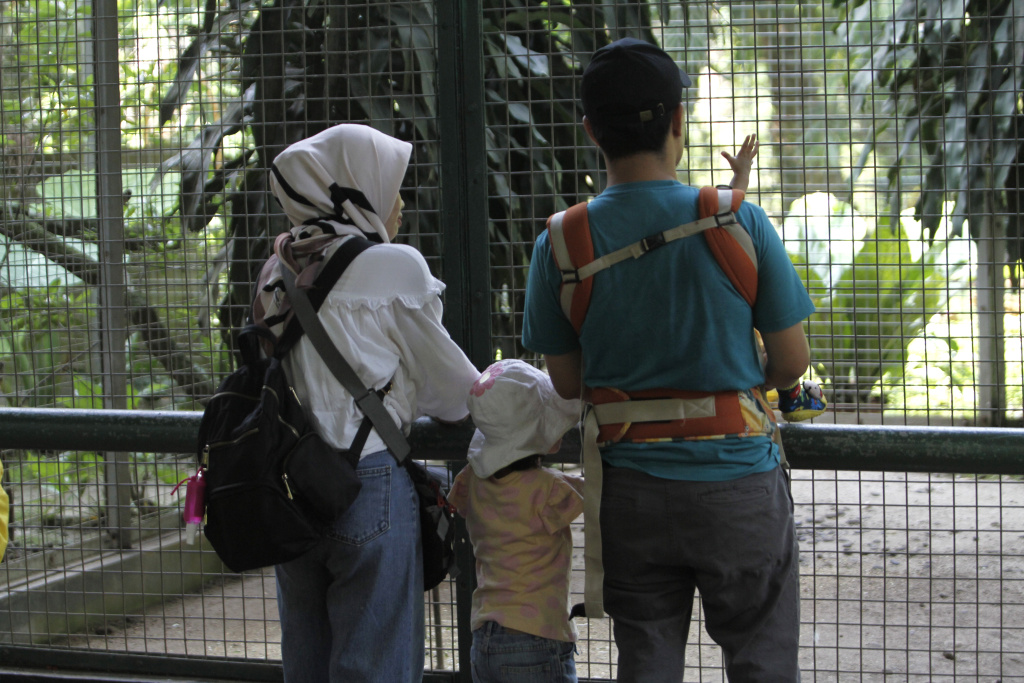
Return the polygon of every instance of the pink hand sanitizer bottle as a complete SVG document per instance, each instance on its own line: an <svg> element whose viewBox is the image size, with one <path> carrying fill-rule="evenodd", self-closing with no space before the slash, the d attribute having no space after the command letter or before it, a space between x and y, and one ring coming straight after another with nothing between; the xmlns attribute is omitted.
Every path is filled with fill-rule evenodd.
<svg viewBox="0 0 1024 683"><path fill-rule="evenodd" d="M194 544L204 517L205 507L205 491L206 483L204 477L204 469L200 466L194 475L187 479L186 496L183 511L183 520L186 525L186 542L189 546Z"/></svg>

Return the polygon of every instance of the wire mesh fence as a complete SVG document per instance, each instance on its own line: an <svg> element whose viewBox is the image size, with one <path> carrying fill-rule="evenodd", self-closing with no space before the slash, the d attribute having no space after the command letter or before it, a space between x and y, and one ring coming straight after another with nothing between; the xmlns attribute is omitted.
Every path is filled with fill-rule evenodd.
<svg viewBox="0 0 1024 683"><path fill-rule="evenodd" d="M0 13L0 406L197 411L233 363L233 337L246 317L255 274L269 251L269 237L288 227L267 191L266 168L284 146L337 122L364 122L415 144L406 180L403 242L419 248L447 287L445 323L479 366L499 356L539 360L521 344L523 300L532 247L550 214L596 195L605 185L602 159L580 126L579 77L591 51L619 36L638 36L662 45L695 81L685 94L687 143L678 178L691 185L727 183L731 172L719 153L734 151L749 133L762 141L747 196L767 210L818 309L807 323L814 376L823 383L834 409L816 421L844 424L1019 425L1024 421L1024 337L1020 322L1020 104L1024 18L1018 3L864 2L559 2L482 0L471 17L454 0L320 3L295 0L210 2L7 0ZM1020 483L1014 478L807 471L794 475L805 590L803 667L821 680L1009 680L1021 675ZM192 454L5 449L3 487L12 494L11 542L0 570L9 597L30 582L85 577L96 558L129 556L177 602L147 606L149 588L127 582L113 591L81 580L76 602L135 596L139 606L80 619L66 606L33 606L28 638L47 640L54 623L70 633L60 647L275 660L273 581L263 574L238 580L188 557L198 551L179 544L176 484L195 466ZM440 670L457 661L455 602L449 585L428 597L427 660ZM611 678L614 646L605 623L586 623L578 662L585 677ZM694 680L722 680L716 650L697 625L690 646ZM142 546L161 559L152 567L132 553ZM125 570L100 566L100 576L124 575Z"/></svg>
<svg viewBox="0 0 1024 683"><path fill-rule="evenodd" d="M801 667L806 680L1007 681L1024 679L1024 484L1019 477L881 472L795 470L792 475L798 538L801 548ZM214 564L151 567L138 570L131 566L133 552L108 553L104 565L65 549L62 560L41 571L23 572L21 562L7 562L0 568L14 630L0 633L0 641L60 650L181 656L207 661L224 659L274 663L281 660L273 570L231 574ZM426 666L436 671L458 670L458 623L451 580L426 595ZM582 679L614 679L616 651L608 619L576 619L580 634L576 663ZM725 681L720 652L704 630L699 600L687 650L687 681ZM151 540L138 543L142 555L195 556L200 548L182 544L180 525L169 521ZM582 601L582 522L575 524L572 601ZM37 583L50 583L52 596L69 594L58 601L19 603L29 575ZM158 586L132 583L149 571Z"/></svg>

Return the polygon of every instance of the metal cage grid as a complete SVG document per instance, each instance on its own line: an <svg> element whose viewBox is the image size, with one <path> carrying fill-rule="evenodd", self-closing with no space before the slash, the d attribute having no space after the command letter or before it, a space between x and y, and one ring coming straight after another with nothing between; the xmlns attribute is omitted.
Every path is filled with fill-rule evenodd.
<svg viewBox="0 0 1024 683"><path fill-rule="evenodd" d="M819 311L808 322L813 375L830 387L835 421L893 424L1016 424L1024 417L1018 397L1022 386L1015 216L1006 206L987 214L975 198L974 210L934 200L936 190L919 189L936 178L934 144L921 131L944 125L952 148L977 143L978 132L963 129L956 106L940 115L908 103L939 97L939 91L905 93L872 69L872 58L898 68L910 57L893 54L893 17L919 16L954 25L964 9L913 2L888 10L857 3L831 8L822 3L770 5L737 2L607 6L557 5L525 8L507 1L484 6L485 70L489 132L491 224L491 332L495 357L531 357L521 345L521 310L531 247L550 214L596 195L605 183L599 154L581 130L578 79L601 30L594 24L621 27L609 36L631 35L659 42L695 81L685 93L687 146L677 175L690 185L728 184L732 170L719 153L736 151L746 134L757 134L761 144L747 193L773 220ZM1015 177L1014 161L1006 154L949 165L955 154L941 158L947 179L984 171L986 179ZM923 63L921 83L933 84L946 74L939 66ZM1010 126L1011 111L989 109L993 127ZM960 43L935 36L942 48L954 52ZM1012 90L1020 84L1009 74L1002 87ZM1015 10L1007 8L1006 24L1016 21ZM981 89L963 97L985 97Z"/></svg>
<svg viewBox="0 0 1024 683"><path fill-rule="evenodd" d="M415 143L406 183L404 236L448 285L446 323L477 364L508 357L536 358L521 345L522 308L532 245L550 214L602 190L602 160L580 127L579 76L594 45L630 34L660 43L696 81L686 97L688 144L678 177L694 186L727 182L731 172L719 155L755 132L762 142L747 194L768 211L819 309L809 323L814 375L825 383L834 409L818 422L869 424L1018 425L1024 418L1024 337L1020 322L1017 162L1022 20L1017 2L980 12L977 3L542 2L530 0L343 2L328 5L284 1L81 3L0 2L0 396L7 406L197 410L233 363L231 334L245 314L252 277L282 219L265 189L266 164L285 139L340 121L367 122ZM815 680L1013 680L1022 676L1021 482L1016 478L818 471L793 473L805 592L803 665ZM36 618L19 637L58 648L266 661L277 658L273 580L264 574L231 579L180 539L174 485L190 472L191 454L7 449L3 485L12 494L12 541L0 573L8 597L30 582L72 582L72 599L54 588L52 601L24 608ZM427 660L435 669L452 669L458 657L456 600L449 584L427 599ZM594 679L613 677L614 646L605 623L581 623L580 672ZM723 680L717 651L695 620L687 680ZM919 55L973 55L972 42L991 46L991 63L964 61L958 72ZM125 581L124 561L139 562L147 582ZM933 41L913 55L899 47L916 40L910 26ZM139 606L94 612L94 598ZM81 579L99 561L98 584ZM149 605L153 591L175 599Z"/></svg>
<svg viewBox="0 0 1024 683"><path fill-rule="evenodd" d="M1024 545L1024 482L1016 476L793 470L792 477L800 558L802 597L801 667L808 680L1007 681L1024 679ZM15 642L33 642L45 648L157 655L180 655L202 660L280 661L273 571L230 575L213 565L193 572L203 580L189 589L179 588L183 578L164 569L156 579L164 583L153 604L78 616L66 604L34 606L30 630L16 634ZM428 667L437 671L458 670L457 620L452 614L452 582L426 597ZM581 635L576 662L581 679L613 680L615 650L608 619L576 620ZM698 597L687 653L687 681L725 681L720 652L703 629ZM103 579L95 583L107 601L140 599L141 587L119 586L118 577L127 567L112 565L99 571ZM574 524L573 602L582 601L582 525ZM46 580L63 592L82 568L68 562L46 569ZM9 588L17 588L18 567L4 565ZM157 547L163 553L197 554L197 548ZM94 602L86 584L77 599Z"/></svg>

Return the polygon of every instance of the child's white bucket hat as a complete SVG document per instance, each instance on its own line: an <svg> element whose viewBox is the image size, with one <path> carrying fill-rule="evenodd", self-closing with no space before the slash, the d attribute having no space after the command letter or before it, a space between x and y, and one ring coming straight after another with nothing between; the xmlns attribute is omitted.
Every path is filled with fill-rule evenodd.
<svg viewBox="0 0 1024 683"><path fill-rule="evenodd" d="M468 460L476 476L485 478L518 460L535 454L546 454L557 441L580 419L582 405L579 399L565 400L557 394L548 375L525 362L513 359L496 362L487 368L471 387L468 405L476 430L469 446Z"/></svg>

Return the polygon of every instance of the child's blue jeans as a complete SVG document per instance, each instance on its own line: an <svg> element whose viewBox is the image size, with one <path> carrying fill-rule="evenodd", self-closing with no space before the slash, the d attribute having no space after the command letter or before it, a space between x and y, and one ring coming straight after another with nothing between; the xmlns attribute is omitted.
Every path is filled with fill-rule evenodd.
<svg viewBox="0 0 1024 683"><path fill-rule="evenodd" d="M574 658L575 643L555 640L532 635L508 629L493 621L489 621L473 631L473 641L471 651L472 676L474 683L576 683L577 679Z"/></svg>

